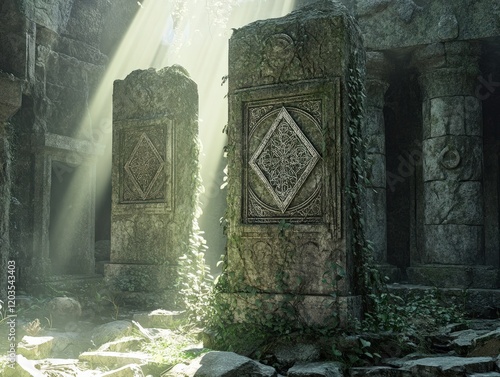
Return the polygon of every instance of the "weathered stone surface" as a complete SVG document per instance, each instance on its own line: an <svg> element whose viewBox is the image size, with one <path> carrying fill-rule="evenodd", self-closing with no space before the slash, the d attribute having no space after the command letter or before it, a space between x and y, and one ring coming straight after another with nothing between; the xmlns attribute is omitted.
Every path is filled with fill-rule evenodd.
<svg viewBox="0 0 500 377"><path fill-rule="evenodd" d="M132 365L127 365L117 369L109 371L99 375L98 377L144 377L144 374L140 366L136 364L130 364Z"/></svg>
<svg viewBox="0 0 500 377"><path fill-rule="evenodd" d="M200 358L199 364L201 365L194 375L196 377L238 377L246 375L253 376L272 377L276 377L277 373L275 369L269 366L266 366L246 357L230 352L210 352Z"/></svg>
<svg viewBox="0 0 500 377"><path fill-rule="evenodd" d="M22 355L16 355L16 361L15 368L11 368L7 367L5 370L5 377L44 377L44 374L40 370L36 369L33 363Z"/></svg>
<svg viewBox="0 0 500 377"><path fill-rule="evenodd" d="M290 377L343 377L342 367L341 364L332 362L316 362L314 363L298 363L288 370L287 376Z"/></svg>
<svg viewBox="0 0 500 377"><path fill-rule="evenodd" d="M96 366L101 366L110 368L115 367L122 367L131 364L144 364L150 361L151 357L145 353L137 352L128 352L124 353L120 352L109 352L91 351L80 354L79 359L78 360L88 362Z"/></svg>
<svg viewBox="0 0 500 377"><path fill-rule="evenodd" d="M95 255L96 261L109 261L110 255L110 249L111 245L109 240L100 240L95 243Z"/></svg>
<svg viewBox="0 0 500 377"><path fill-rule="evenodd" d="M349 108L345 88L354 83L356 74L362 80L364 55L356 24L341 4L329 1L319 1L281 18L255 22L237 30L231 38L229 48L229 114L228 133L229 143L228 218L231 225L228 240L228 274L232 291L246 291L248 287L277 294L288 293L325 298L335 289L349 305L357 292L352 284L354 277L350 245L347 241L348 215L342 212L347 206L344 186L350 179L350 158L345 139ZM337 279L331 265L346 273L345 279ZM316 317L311 308L308 318ZM326 139L325 134L335 135Z"/></svg>
<svg viewBox="0 0 500 377"><path fill-rule="evenodd" d="M182 320L184 312L182 311L171 311L160 309L158 309L151 312L137 313L133 315L133 320L139 322L143 327L150 328L154 328L173 329L177 327L180 320Z"/></svg>
<svg viewBox="0 0 500 377"><path fill-rule="evenodd" d="M460 357L432 357L405 362L404 368L411 370L413 374L416 374L423 377L444 376L457 376L466 373L478 373L494 371L494 359L487 357L461 358Z"/></svg>
<svg viewBox="0 0 500 377"><path fill-rule="evenodd" d="M498 280L498 270L490 267L476 266L465 267L462 265L421 265L414 267L408 267L407 273L410 280L416 284L428 285L437 287L467 289L474 288L491 289L496 287ZM466 309L473 310L477 306L476 310L480 311L489 307L496 307L498 302L498 296L493 293L489 295L485 292L477 291L470 291L468 294L468 302L472 305ZM464 229L456 229L459 231Z"/></svg>
<svg viewBox="0 0 500 377"><path fill-rule="evenodd" d="M483 221L483 208L476 205L476 199L482 195L482 184L478 181L461 182L449 181L434 181L428 183L425 192L425 205L426 207L424 223L430 225L455 224L482 225Z"/></svg>
<svg viewBox="0 0 500 377"><path fill-rule="evenodd" d="M24 336L21 341L17 346L17 352L22 355L31 360L47 358L50 354L52 350L54 341L53 337L43 336L45 337Z"/></svg>
<svg viewBox="0 0 500 377"><path fill-rule="evenodd" d="M500 377L500 373L498 372L488 372L486 373L477 373L469 374L468 377Z"/></svg>
<svg viewBox="0 0 500 377"><path fill-rule="evenodd" d="M71 321L77 321L81 317L82 311L80 303L75 299L68 297L56 297L47 302L47 309L51 314L53 321L53 325L57 327L63 326Z"/></svg>
<svg viewBox="0 0 500 377"><path fill-rule="evenodd" d="M445 136L424 140L423 144L424 164L424 181L444 180L444 179L465 181L470 180L478 181L482 174L482 169L481 165L482 157L482 141L480 137L456 136Z"/></svg>
<svg viewBox="0 0 500 377"><path fill-rule="evenodd" d="M469 265L473 266L478 260L478 256L480 252L483 241L483 226L448 224L446 225L424 225L425 237L425 247L427 251L425 262L429 263L444 264Z"/></svg>
<svg viewBox="0 0 500 377"><path fill-rule="evenodd" d="M93 342L96 346L100 346L103 344L122 337L130 335L133 328L132 322L121 320L111 322L101 325L94 329L91 337Z"/></svg>
<svg viewBox="0 0 500 377"><path fill-rule="evenodd" d="M116 340L102 344L97 351L104 352L120 352L135 351L139 351L143 342L144 344L144 339L140 337L134 336L127 336Z"/></svg>
<svg viewBox="0 0 500 377"><path fill-rule="evenodd" d="M349 377L363 377L367 376L374 377L412 377L411 371L403 369L399 369L388 367L358 367L349 369Z"/></svg>
<svg viewBox="0 0 500 377"><path fill-rule="evenodd" d="M474 339L473 344L473 348L469 354L469 356L473 357L482 356L488 356L495 357L500 355L500 327L498 329L489 333L483 335Z"/></svg>
<svg viewBox="0 0 500 377"><path fill-rule="evenodd" d="M123 292L144 292L159 293L172 296L168 304L173 302L178 260L181 255L186 254L193 225L198 183L198 101L197 86L188 76L186 71L180 66L171 66L158 71L152 69L132 72L125 80L119 80L114 83L113 123L112 213L111 226L111 263L105 267L106 280L116 289Z"/></svg>
<svg viewBox="0 0 500 377"><path fill-rule="evenodd" d="M272 351L277 360L280 365L285 366L291 366L298 362L313 362L319 360L321 350L319 344L305 343L298 343L294 344L282 344L275 347Z"/></svg>

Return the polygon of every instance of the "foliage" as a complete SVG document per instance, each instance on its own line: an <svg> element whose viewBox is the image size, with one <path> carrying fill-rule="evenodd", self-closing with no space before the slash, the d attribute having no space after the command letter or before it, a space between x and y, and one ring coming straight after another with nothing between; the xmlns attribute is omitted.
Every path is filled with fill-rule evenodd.
<svg viewBox="0 0 500 377"><path fill-rule="evenodd" d="M440 296L438 289L421 293L410 292L404 299L398 295L390 293L372 294L369 296L373 303L373 309L365 314L365 318L362 324L362 330L367 331L376 332L389 331L412 334L413 335L418 333L429 332L436 330L441 326L451 323L464 322L464 310L458 305L454 303L444 303Z"/></svg>
<svg viewBox="0 0 500 377"><path fill-rule="evenodd" d="M213 283L213 278L210 272L210 268L205 262L205 253L208 248L202 232L199 229L195 219L193 226L194 229L190 238L188 252L179 258L179 276L178 283L179 293L190 322L199 326L203 326L207 320L210 310L210 301Z"/></svg>

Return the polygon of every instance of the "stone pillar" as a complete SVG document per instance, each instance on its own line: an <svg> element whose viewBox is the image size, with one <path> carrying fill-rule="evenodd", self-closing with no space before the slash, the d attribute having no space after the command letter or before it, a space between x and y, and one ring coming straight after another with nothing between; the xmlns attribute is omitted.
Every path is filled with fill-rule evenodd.
<svg viewBox="0 0 500 377"><path fill-rule="evenodd" d="M374 261L384 274L394 278L396 270L387 264L387 251L386 186L386 162L385 129L383 109L385 104L384 95L389 86L387 79L389 63L382 52L367 52L366 105L363 127L363 138L367 144L366 157L370 164L368 175L370 180L364 197L365 233L366 237L372 244L374 255Z"/></svg>
<svg viewBox="0 0 500 377"><path fill-rule="evenodd" d="M0 73L0 269L0 297L5 301L7 282L7 264L10 254L9 222L11 195L11 178L10 174L11 170L11 160L9 131L7 126L9 120L21 106L22 92L22 83L11 75Z"/></svg>
<svg viewBox="0 0 500 377"><path fill-rule="evenodd" d="M193 226L198 180L198 100L197 87L182 67L173 66L157 71L153 69L132 72L126 79L115 81L113 99L113 138L111 248L110 264L105 266L105 279L119 294L124 301L147 306L174 305L178 258L187 252Z"/></svg>
<svg viewBox="0 0 500 377"><path fill-rule="evenodd" d="M417 66L420 71L420 82L423 99L423 158L424 222L424 251L419 265L413 265L408 271L409 278L413 282L445 287L476 287L487 288L495 285L495 271L478 267L484 263L483 170L482 110L480 100L474 96L477 85L477 77L479 73L478 62L480 51L478 44L466 42L451 42L429 45L417 52L415 57Z"/></svg>
<svg viewBox="0 0 500 377"><path fill-rule="evenodd" d="M267 301L266 307L275 315L284 296L292 294L296 311L304 321L311 324L324 323L336 313L342 318L359 316L361 298L358 293L349 196L346 192L351 183L352 172L349 129L352 109L361 104L361 85L364 80L364 54L359 31L354 21L340 3L324 0L304 7L283 18L255 22L236 31L230 40L229 57L228 192L228 250L226 274L232 295L250 310L252 304L243 300ZM262 292L249 297L239 293L249 291Z"/></svg>

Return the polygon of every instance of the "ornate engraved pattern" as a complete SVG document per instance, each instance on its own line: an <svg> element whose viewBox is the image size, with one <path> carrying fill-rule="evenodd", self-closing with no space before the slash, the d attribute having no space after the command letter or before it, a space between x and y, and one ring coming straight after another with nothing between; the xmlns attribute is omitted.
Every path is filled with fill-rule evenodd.
<svg viewBox="0 0 500 377"><path fill-rule="evenodd" d="M319 100L316 100L312 101L308 101L301 103L302 107L311 115L315 118L315 119L320 125L322 123L321 108L321 101Z"/></svg>
<svg viewBox="0 0 500 377"><path fill-rule="evenodd" d="M249 112L250 112L249 127L251 132L254 130L260 119L273 109L273 105L268 105L270 106L266 106L251 108Z"/></svg>
<svg viewBox="0 0 500 377"><path fill-rule="evenodd" d="M285 108L283 107L258 148L250 160L250 165L257 174L271 194L283 214L289 205L315 166L320 156L316 150L303 133Z"/></svg>
<svg viewBox="0 0 500 377"><path fill-rule="evenodd" d="M141 199L143 200L154 199L150 197L151 191L162 172L166 163L146 133L144 131L140 137L128 160L125 164L125 171L128 175L132 183L139 194Z"/></svg>

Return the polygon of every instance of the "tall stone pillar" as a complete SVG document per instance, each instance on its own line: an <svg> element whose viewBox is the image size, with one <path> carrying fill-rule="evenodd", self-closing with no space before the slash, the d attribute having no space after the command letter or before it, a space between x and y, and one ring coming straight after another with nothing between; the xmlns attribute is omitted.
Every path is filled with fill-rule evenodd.
<svg viewBox="0 0 500 377"><path fill-rule="evenodd" d="M21 106L22 92L22 82L11 75L0 73L0 269L0 296L3 300L7 295L7 265L10 253L9 221L11 197L11 148L8 126L8 121L18 110Z"/></svg>
<svg viewBox="0 0 500 377"><path fill-rule="evenodd" d="M228 202L228 250L226 274L233 297L267 302L266 308L273 316L280 312L279 305L288 302L283 296L291 294L299 317L307 323L323 323L337 313L343 318L359 316L361 303L355 260L350 201L347 188L351 186L352 173L350 135L355 109L362 108L361 84L364 80L364 54L359 31L354 20L339 2L323 0L302 8L282 18L255 22L234 32L229 47ZM247 309L252 307L251 303L243 302ZM250 291L258 294L245 296Z"/></svg>
<svg viewBox="0 0 500 377"><path fill-rule="evenodd" d="M364 202L365 230L366 237L372 244L374 255L374 261L384 274L393 276L396 270L387 264L387 251L386 186L386 162L385 129L383 109L385 103L384 96L389 86L387 79L389 68L389 63L382 52L367 52L366 75L366 102L365 117L363 123L363 138L367 145L366 158L370 162L369 173L369 182L366 187Z"/></svg>
<svg viewBox="0 0 500 377"><path fill-rule="evenodd" d="M419 261L412 260L413 266L407 271L411 282L430 284L443 287L493 287L495 283L494 271L481 266L484 262L484 227L483 204L483 162L482 115L480 100L474 96L479 72L478 62L480 51L478 44L466 42L451 42L428 45L416 53L416 64L420 71L420 82L423 99L423 157L424 223L424 250Z"/></svg>
<svg viewBox="0 0 500 377"><path fill-rule="evenodd" d="M197 87L182 67L174 66L157 71L153 69L132 72L126 79L115 82L113 98L113 139L111 249L110 264L105 266L105 278L125 302L141 303L146 306L168 305L173 308L176 296L175 285L178 273L177 267L179 257L187 253L192 232L198 184L198 100Z"/></svg>

